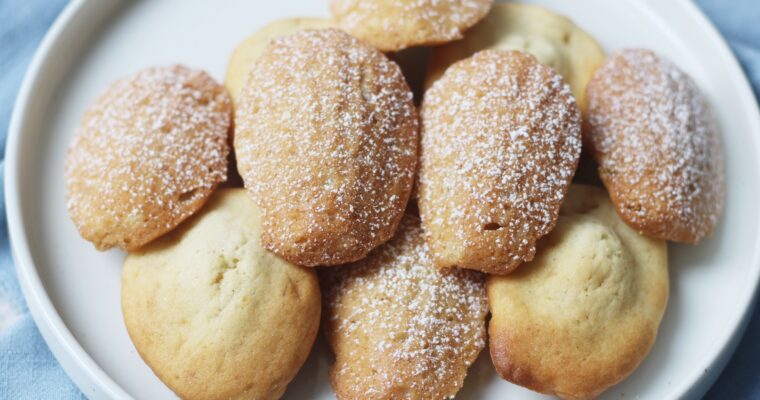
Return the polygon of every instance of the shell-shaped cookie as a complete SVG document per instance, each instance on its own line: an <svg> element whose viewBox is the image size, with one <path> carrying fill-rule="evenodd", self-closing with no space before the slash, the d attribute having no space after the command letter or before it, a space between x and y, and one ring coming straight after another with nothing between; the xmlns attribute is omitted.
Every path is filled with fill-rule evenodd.
<svg viewBox="0 0 760 400"><path fill-rule="evenodd" d="M226 179L229 131L232 117L231 103L225 89L204 72L192 70L182 66L147 68L130 77L117 81L86 111L67 156L65 168L68 211L80 234L101 250L116 246L126 250L134 250L172 229L202 206L217 185Z"/></svg>
<svg viewBox="0 0 760 400"><path fill-rule="evenodd" d="M599 166L599 173L621 218L634 228L649 236L679 242L696 243L703 237L711 234L719 218L723 203L724 187L723 157L717 127L712 113L699 89L691 78L670 61L649 50L639 49L626 49L614 53L595 74L588 87L589 117L589 141Z"/></svg>
<svg viewBox="0 0 760 400"><path fill-rule="evenodd" d="M582 185L572 185L563 204L557 227L540 241L535 259L511 274L504 276L489 276L487 286L489 306L492 317L489 323L489 338L491 358L497 371L502 378L534 390L566 399L591 399L633 372L652 349L667 303L669 286L666 242L641 236L619 219L605 192L599 188Z"/></svg>
<svg viewBox="0 0 760 400"><path fill-rule="evenodd" d="M318 332L321 308L321 295L315 270L288 263L260 246L258 239L261 230L258 210L245 189L218 189L201 211L169 234L127 256L122 272L121 298L124 321L130 337L140 355L162 381L183 399L279 399L307 358Z"/></svg>
<svg viewBox="0 0 760 400"><path fill-rule="evenodd" d="M483 275L477 272L458 269L442 270L434 267L417 218L406 215L395 238L359 262L338 268L322 270L321 275L325 299L325 312L323 327L327 339L337 358L330 370L331 384L339 399L440 399L453 397L462 386L468 369L485 345L485 320L487 313Z"/></svg>
<svg viewBox="0 0 760 400"><path fill-rule="evenodd" d="M372 249L391 238L403 214L411 190L417 161L418 121L411 93L398 66L381 53L338 29L303 31L274 40L253 66L242 91L236 111L236 129L234 143L239 171L247 187L263 211L263 229L262 242L266 248L299 265L331 265L354 261L366 256Z"/></svg>
<svg viewBox="0 0 760 400"><path fill-rule="evenodd" d="M486 50L453 65L425 94L421 111L422 137L419 183L419 209L431 253L438 267L460 267L501 274L510 272L522 262L532 259L536 241L554 227L562 200L576 169L581 148L580 113L569 87L555 71L538 63L534 57L524 52Z"/></svg>
<svg viewBox="0 0 760 400"><path fill-rule="evenodd" d="M340 28L383 51L397 51L411 46L439 44L462 38L463 32L475 24L487 14L493 4L492 0L330 0L330 8L334 17Z"/></svg>

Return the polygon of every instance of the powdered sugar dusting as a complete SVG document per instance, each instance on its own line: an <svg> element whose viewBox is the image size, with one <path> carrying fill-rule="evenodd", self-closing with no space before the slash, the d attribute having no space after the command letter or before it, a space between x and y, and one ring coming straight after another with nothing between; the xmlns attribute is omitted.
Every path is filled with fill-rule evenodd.
<svg viewBox="0 0 760 400"><path fill-rule="evenodd" d="M531 260L535 252L535 241L554 228L562 200L575 171L581 148L579 112L569 87L556 72L540 64L526 52L486 50L451 66L425 95L422 108L422 139L419 204L425 230L438 266L457 266L504 274L524 261Z"/></svg>
<svg viewBox="0 0 760 400"><path fill-rule="evenodd" d="M326 306L325 325L328 339L336 353L336 362L330 372L336 392L343 398L451 398L461 387L468 368L485 345L485 320L487 309L483 276L477 272L462 270L439 270L434 267L416 217L406 216L395 238L362 261L341 268L322 271Z"/></svg>
<svg viewBox="0 0 760 400"><path fill-rule="evenodd" d="M197 209L216 185L226 179L228 146L227 137L231 121L231 105L226 92L205 73L179 66L160 68L148 68L129 78L117 81L86 112L68 155L66 165L67 207L82 235L102 249L117 246L128 248L136 247L171 229Z"/></svg>
<svg viewBox="0 0 760 400"><path fill-rule="evenodd" d="M590 138L600 165L600 174L616 202L619 211L627 222L653 236L677 241L696 242L703 236L710 233L717 222L723 201L723 160L717 130L712 113L694 82L670 61L648 50L626 49L611 56L596 73L588 89Z"/></svg>
<svg viewBox="0 0 760 400"><path fill-rule="evenodd" d="M357 260L391 237L405 209L413 181L417 156L417 119L411 93L398 66L376 50L336 29L304 31L274 40L252 69L242 92L237 112L235 146L240 173L263 212L263 242L266 247L291 261L305 265L335 264Z"/></svg>
<svg viewBox="0 0 760 400"><path fill-rule="evenodd" d="M412 45L447 42L462 37L462 32L473 25L487 14L493 4L492 0L331 0L331 8L341 28L377 46L383 50L398 50Z"/></svg>

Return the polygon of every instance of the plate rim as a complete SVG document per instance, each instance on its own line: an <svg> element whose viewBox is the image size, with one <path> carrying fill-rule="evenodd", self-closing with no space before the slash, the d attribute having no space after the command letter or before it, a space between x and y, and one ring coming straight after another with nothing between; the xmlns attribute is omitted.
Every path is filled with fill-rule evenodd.
<svg viewBox="0 0 760 400"><path fill-rule="evenodd" d="M91 398L108 398L131 399L130 395L105 372L82 347L62 320L45 289L31 255L25 223L22 217L21 195L18 163L23 131L35 90L42 71L49 62L52 50L61 45L61 37L66 28L90 6L94 4L94 0L73 0L67 4L46 33L25 73L12 111L5 149L4 182L4 191L10 247L20 285L31 315L50 350L69 376L84 394ZM725 330L723 335L716 338L720 344L705 354L700 365L694 367L681 382L674 387L672 393L679 397L703 393L694 393L700 388L708 390L721 373L743 335L753 309L760 285L760 233L755 241L754 253L749 266L754 285L750 291L744 292L740 300L743 310L735 314L729 322L731 329ZM741 103L755 104L755 112L747 117L753 129L748 133L753 140L756 150L760 154L760 111L747 77L725 39L697 6L690 0L675 0L675 4L706 34L720 52L719 57L724 60L737 81ZM757 160L758 178L756 183L760 183L760 160ZM708 374L707 369L718 367L714 374ZM755 223L760 232L760 219Z"/></svg>
<svg viewBox="0 0 760 400"><path fill-rule="evenodd" d="M12 258L21 289L31 315L46 344L67 375L88 398L132 399L132 397L103 370L82 347L61 318L43 285L31 255L31 250L28 244L27 233L21 214L20 191L18 175L18 156L21 144L21 134L32 97L39 76L45 64L49 63L49 56L53 48L60 46L61 36L65 29L93 2L89 0L72 0L63 9L43 37L25 73L14 104L9 126L4 157L4 197L6 208L7 225Z"/></svg>

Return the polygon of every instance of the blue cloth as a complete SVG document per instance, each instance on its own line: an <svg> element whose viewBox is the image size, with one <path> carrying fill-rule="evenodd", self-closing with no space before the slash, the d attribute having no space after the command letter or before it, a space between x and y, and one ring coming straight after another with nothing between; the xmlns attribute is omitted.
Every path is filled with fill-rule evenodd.
<svg viewBox="0 0 760 400"><path fill-rule="evenodd" d="M0 195L0 399L78 399L83 397L56 362L40 335L29 314L21 294L10 256L3 199ZM0 104L0 150L4 150L10 114L21 79L36 47L49 26L65 4L65 0L0 0ZM696 0L725 36L740 59L753 85L756 95L760 94L760 3L756 0ZM707 395L707 399L760 399L760 309L758 307L749 325L747 333L725 371Z"/></svg>
<svg viewBox="0 0 760 400"><path fill-rule="evenodd" d="M0 196L0 280L0 365L0 399L80 399L84 397L54 359L31 318L20 290L10 254L4 203L4 196ZM0 0L0 138L0 154L4 154L10 115L21 80L39 42L48 28L66 4L66 0ZM0 174L3 165L0 160Z"/></svg>

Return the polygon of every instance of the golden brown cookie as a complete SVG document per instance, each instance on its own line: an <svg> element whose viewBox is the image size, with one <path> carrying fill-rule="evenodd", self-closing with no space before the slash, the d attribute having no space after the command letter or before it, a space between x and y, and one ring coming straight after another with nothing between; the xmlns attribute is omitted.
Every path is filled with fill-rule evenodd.
<svg viewBox="0 0 760 400"><path fill-rule="evenodd" d="M163 382L183 399L279 399L308 356L318 330L321 307L321 298L317 277L313 270L293 265L268 252L259 245L260 226L259 211L244 189L222 189L215 193L201 212L170 233L127 257L122 273L122 309L127 330L139 354Z"/></svg>
<svg viewBox="0 0 760 400"><path fill-rule="evenodd" d="M273 39L307 29L327 28L334 24L329 18L299 17L297 18L288 18L272 21L241 42L235 49L229 59L224 84L234 102L236 103L245 78L255 60L265 51L266 47Z"/></svg>
<svg viewBox="0 0 760 400"><path fill-rule="evenodd" d="M489 325L489 340L491 357L498 373L503 378L533 390L567 399L587 399L595 397L633 372L653 346L668 299L667 243L640 235L619 219L605 192L601 189L583 185L572 185L566 197L556 228L540 241L535 259L508 276L489 276L487 286L489 306L492 315Z"/></svg>
<svg viewBox="0 0 760 400"><path fill-rule="evenodd" d="M649 50L629 49L615 52L595 74L588 87L589 119L589 141L599 166L599 173L621 218L638 231L656 238L696 244L702 237L710 235L718 221L724 199L724 176L723 157L717 127L710 109L694 81L673 63Z"/></svg>
<svg viewBox="0 0 760 400"><path fill-rule="evenodd" d="M461 267L499 274L509 273L520 264L533 258L536 241L554 227L561 203L575 171L581 149L580 114L569 87L555 71L541 64L532 56L524 52L487 50L455 64L426 92L421 109L422 137L419 183L419 210L434 263L439 267Z"/></svg>
<svg viewBox="0 0 760 400"><path fill-rule="evenodd" d="M439 44L462 38L463 32L475 24L486 15L493 4L492 0L330 0L330 8L335 19L340 28L383 51L397 51L411 46Z"/></svg>
<svg viewBox="0 0 760 400"><path fill-rule="evenodd" d="M87 110L68 153L65 168L68 211L81 236L102 250L116 246L126 250L134 250L174 228L203 205L217 185L226 179L229 146L227 140L231 122L231 104L225 89L204 72L178 66L147 68L128 78L117 81Z"/></svg>
<svg viewBox="0 0 760 400"><path fill-rule="evenodd" d="M561 75L570 86L581 110L585 112L585 88L594 72L604 60L605 56L603 49L593 37L576 25L569 19L537 5L514 3L496 3L484 19L467 32L465 38L434 49L430 59L426 81L426 87L430 87L453 62L470 56L477 51L486 49L505 50L521 50L534 55L542 64L550 66Z"/></svg>
<svg viewBox="0 0 760 400"><path fill-rule="evenodd" d="M439 399L453 397L461 387L468 369L485 345L485 321L487 310L483 275L476 272L456 269L441 270L434 267L417 218L406 215L397 235L388 243L357 263L321 271L325 294L325 315L322 328L337 359L330 369L330 380L338 399Z"/></svg>
<svg viewBox="0 0 760 400"><path fill-rule="evenodd" d="M381 53L343 32L335 29L303 31L274 40L253 66L241 95L236 114L235 149L241 176L264 213L262 242L266 248L295 263L308 266L341 264L363 258L371 250L392 237L408 201L417 161L418 121L411 93L398 67Z"/></svg>

